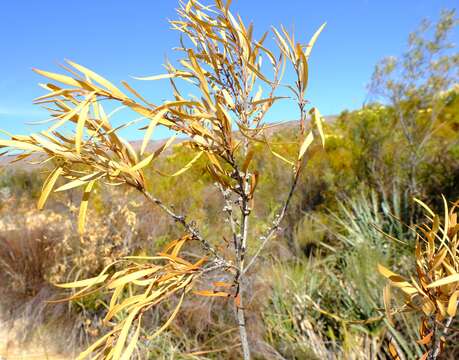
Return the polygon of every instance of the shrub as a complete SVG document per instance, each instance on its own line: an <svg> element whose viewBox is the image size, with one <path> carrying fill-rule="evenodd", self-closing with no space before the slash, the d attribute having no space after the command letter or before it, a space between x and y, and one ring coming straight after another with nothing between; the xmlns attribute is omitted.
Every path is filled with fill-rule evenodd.
<svg viewBox="0 0 459 360"><path fill-rule="evenodd" d="M245 301L250 295L250 281L252 268L268 241L276 235L287 210L305 164L305 154L317 135L324 142L322 119L316 108L308 110L305 95L308 79L308 62L312 47L323 27L314 34L309 44L296 43L293 36L284 29L272 29L281 54L276 55L264 45L267 33L258 40L254 39L253 26L244 24L240 17L234 17L229 9L230 1L216 0L213 8L191 0L178 7L179 19L171 22L172 27L183 35L179 50L183 56L178 69L170 63L166 64L167 74L142 79L147 80L169 79L174 95L174 99L157 106L145 99L125 82L123 91L96 73L76 63L68 61L70 76L35 70L40 74L62 85L50 84L44 85L49 93L37 99L37 103L45 103L55 121L48 130L32 136L13 136L8 140L0 140L0 146L23 151L23 159L35 153L46 161L52 160L54 167L44 183L37 207L42 208L55 187L57 192L84 187L79 213L78 231L83 234L89 199L96 185L102 183L129 188L141 194L146 202L156 206L183 228L184 234L169 243L156 256L128 256L109 264L95 277L59 285L64 288L79 288L70 298L74 300L101 291L111 294L104 323L113 323L113 328L81 354L80 358L92 355L109 359L128 359L135 349L142 329L142 322L150 310L169 300L175 304L168 320L148 338L157 337L174 320L187 294L232 299L244 358L249 360L251 351L246 326ZM219 220L226 219L228 225L225 233L217 234L211 227L201 231L197 223L189 220L168 204L151 193L155 191L154 183L148 185L144 169L149 166L154 168L158 157L174 142L174 137L149 154L148 145L155 127L162 127L189 138L181 143L193 156L185 166L168 175L173 178L180 175L203 159L207 174L216 184L216 188L221 194ZM284 162L290 184L285 197L273 218L266 222L261 232L251 231L250 224L258 180L264 173L251 162L255 151L267 151ZM264 123L265 117L273 104L283 98L278 92L286 62L290 64L296 82L289 87L298 109L300 119L293 146L287 155L277 144L269 142L266 135L269 126ZM121 103L143 117L113 129L102 107L102 101ZM118 131L141 121L145 123L143 140L139 153L118 135ZM194 88L196 96L186 99L182 91L187 88L176 80L184 80ZM75 136L66 136L61 129L75 125ZM271 63L271 74L262 65L263 58ZM314 131L305 123L309 116L317 127ZM192 249L193 257L182 249ZM185 200L188 184L183 185ZM61 179L67 180L63 185L57 186ZM215 240L207 233L214 233Z"/></svg>

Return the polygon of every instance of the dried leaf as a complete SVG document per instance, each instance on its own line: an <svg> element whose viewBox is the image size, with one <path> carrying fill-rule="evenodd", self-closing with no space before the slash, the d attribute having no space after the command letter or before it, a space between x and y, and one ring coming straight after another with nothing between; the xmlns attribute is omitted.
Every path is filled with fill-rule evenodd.
<svg viewBox="0 0 459 360"><path fill-rule="evenodd" d="M204 151L200 151L199 153L194 156L192 160L185 165L184 167L173 174L171 176L173 177L178 176L182 174L191 168L194 163L202 156L203 152Z"/></svg>
<svg viewBox="0 0 459 360"><path fill-rule="evenodd" d="M320 34L325 27L327 23L323 23L319 28L314 34L310 40L307 46L305 53L306 58L308 58L317 39Z"/></svg>
<svg viewBox="0 0 459 360"><path fill-rule="evenodd" d="M167 111L167 109L163 109L155 114L153 118L151 120L148 126L144 136L141 148L140 154L143 155L148 144L153 134L154 130L158 123L164 116L164 115Z"/></svg>
<svg viewBox="0 0 459 360"><path fill-rule="evenodd" d="M67 64L68 63L82 73L91 79L97 82L103 86L116 96L122 99L126 98L125 94L123 93L115 86L110 82L104 78L93 71L83 66L73 62L69 60L67 60Z"/></svg>
<svg viewBox="0 0 459 360"><path fill-rule="evenodd" d="M314 139L313 133L311 132L309 132L307 136L305 138L301 146L299 151L298 160L301 160L309 147L312 143Z"/></svg>
<svg viewBox="0 0 459 360"><path fill-rule="evenodd" d="M78 221L78 230L80 234L84 234L85 221L88 204L89 199L90 195L91 192L95 182L95 180L91 180L86 186L84 191L82 200L80 205Z"/></svg>
<svg viewBox="0 0 459 360"><path fill-rule="evenodd" d="M83 136L83 133L88 115L89 109L89 103L86 103L82 108L79 115L76 130L75 141L75 145L77 154L80 154L81 150L81 144Z"/></svg>
<svg viewBox="0 0 459 360"><path fill-rule="evenodd" d="M102 283L107 279L109 275L105 274L103 275L99 275L95 277L68 283L60 284L55 284L55 286L62 288L69 288L67 289L73 288L77 288L84 287L88 288L98 284Z"/></svg>
<svg viewBox="0 0 459 360"><path fill-rule="evenodd" d="M447 311L448 315L452 317L456 316L456 313L458 304L458 300L459 290L456 290L451 296L449 300L448 305Z"/></svg>
<svg viewBox="0 0 459 360"><path fill-rule="evenodd" d="M438 280L433 282L426 287L428 288L432 288L441 286L454 283L459 282L459 274L457 273L452 275L451 275Z"/></svg>
<svg viewBox="0 0 459 360"><path fill-rule="evenodd" d="M45 181L41 193L40 197L38 201L38 209L43 209L47 199L60 175L61 175L63 171L64 170L60 167L54 170Z"/></svg>

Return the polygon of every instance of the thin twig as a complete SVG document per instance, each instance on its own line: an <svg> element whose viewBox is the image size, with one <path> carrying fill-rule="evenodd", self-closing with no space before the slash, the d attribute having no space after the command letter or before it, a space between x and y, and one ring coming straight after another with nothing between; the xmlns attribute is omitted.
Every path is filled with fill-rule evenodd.
<svg viewBox="0 0 459 360"><path fill-rule="evenodd" d="M297 185L300 173L299 169L295 174L291 187L285 202L280 212L276 216L270 229L268 229L266 235L261 237L263 241L257 250L257 251L248 264L243 270L243 273L246 273L249 269L255 262L258 257L266 245L273 236L279 231L281 222L285 216Z"/></svg>
<svg viewBox="0 0 459 360"><path fill-rule="evenodd" d="M145 190L141 190L142 193L149 201L157 206L171 217L177 222L181 224L185 229L193 238L201 243L205 250L211 253L217 259L226 263L226 262L220 255L217 251L207 240L203 238L198 230L192 223L187 222L185 216L176 214L172 209L167 206L160 200L154 197L148 192Z"/></svg>

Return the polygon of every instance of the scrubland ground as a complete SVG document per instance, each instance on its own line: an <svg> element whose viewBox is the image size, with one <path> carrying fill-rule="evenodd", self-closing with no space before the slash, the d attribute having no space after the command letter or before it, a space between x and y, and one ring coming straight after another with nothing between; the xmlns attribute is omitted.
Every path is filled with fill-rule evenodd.
<svg viewBox="0 0 459 360"><path fill-rule="evenodd" d="M382 293L385 282L376 269L379 262L409 275L414 269L413 249L414 233L403 223L420 220L420 214L406 195L404 184L406 178L402 164L392 161L393 153L400 151L392 133L383 123L391 118L391 109L379 106L352 113L343 113L327 130L330 135L326 152L313 150L309 164L287 217L282 232L266 252L255 271L247 306L250 338L257 359L389 359L389 344L393 344L406 360L422 355L422 346L417 344L418 318L410 313L395 316L395 327L385 320ZM51 285L95 275L105 266L121 256L153 254L164 246L167 239L180 235L174 224L128 189L108 190L99 187L93 194L85 236L80 237L76 229L76 215L79 195L70 191L53 197L45 211L36 210L35 202L40 191L41 172L16 170L3 173L1 178L2 196L0 211L0 267L3 332L15 336L2 338L2 356L32 358L33 351L49 358L70 358L107 330L100 322L106 312L107 298L104 293L96 293L79 301L50 304L45 301L63 298L69 294ZM138 358L229 359L240 357L236 325L224 299L211 300L199 297L190 297L167 332L153 342L141 337L137 351ZM179 186L176 178L156 178L154 173L149 174L152 191L159 197L167 195L178 211L185 211L199 224L207 224L204 230L207 237L216 241L225 231L225 224L214 223L215 215L224 206L211 179L204 177L198 165L179 179L193 186ZM458 196L454 180L459 170L456 141L458 101L455 92L449 99L444 116L447 121L430 149L432 161L426 162L418 177L421 197L439 209L436 193L444 193L450 200ZM277 197L285 183L283 167L265 155L254 159L262 164L266 172L257 191L265 201L255 205L256 218L262 220L275 212L280 201ZM161 163L162 170L169 173L192 157L179 147ZM171 303L150 314L145 321L146 329L160 323L173 307ZM452 332L447 358L454 358L457 350ZM272 135L288 144L289 128ZM290 150L286 144L282 149L287 154ZM381 157L382 161L375 163L373 157ZM376 147L374 138L381 139Z"/></svg>
<svg viewBox="0 0 459 360"><path fill-rule="evenodd" d="M248 277L245 306L250 343L254 359L413 359L421 357L427 348L419 338L420 317L416 312L395 313L389 322L383 299L385 280L376 269L380 263L407 277L415 276L415 226L426 219L412 198L420 198L438 213L443 212L441 194L451 203L459 198L459 127L458 56L446 42L448 34L457 22L453 12L444 12L434 31L433 40L421 38L425 29L410 36L410 48L401 60L387 59L377 66L372 80L373 92L391 96L381 104L376 102L355 111L345 111L331 123L325 125L326 149L314 144L307 151L308 160L278 236L270 242ZM78 235L77 217L82 194L74 189L53 194L44 211L37 211L36 204L44 178L49 169L2 166L0 177L0 356L9 359L69 359L108 331L103 323L110 299L107 293L98 290L81 299L63 302L70 292L53 285L96 276L107 265L124 256L154 254L182 233L171 220L133 191L125 187L107 189L96 184L91 194L84 235ZM143 315L143 325L133 357L140 359L241 359L240 341L234 316L226 298L191 296L186 297L176 318L159 337L149 341L150 330L164 323L179 301L175 297ZM198 224L204 237L216 246L231 237L227 224L218 221L225 205L201 158L180 177L158 176L158 172L171 174L185 167L196 155L179 145L155 164L156 169L145 168L147 190ZM256 189L256 198L247 248L254 249L268 219L278 212L289 183L291 168L254 144L252 164L263 171ZM294 159L298 158L293 126L276 127L269 135L275 154ZM445 336L446 348L439 359L459 359L458 322L455 318L451 324L452 331ZM391 305L398 310L407 298L395 288ZM186 249L187 259L196 255L191 243ZM132 295L129 288L121 295L126 298ZM215 278L219 283L228 279Z"/></svg>

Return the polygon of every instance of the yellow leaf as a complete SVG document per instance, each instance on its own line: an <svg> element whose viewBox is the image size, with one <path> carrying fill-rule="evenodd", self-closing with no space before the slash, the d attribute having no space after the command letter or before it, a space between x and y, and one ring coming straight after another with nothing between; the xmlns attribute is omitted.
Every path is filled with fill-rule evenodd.
<svg viewBox="0 0 459 360"><path fill-rule="evenodd" d="M136 330L131 339L129 343L121 357L121 360L127 360L131 359L131 356L134 350L138 340L140 332L141 326L141 316L139 316L138 322Z"/></svg>
<svg viewBox="0 0 459 360"><path fill-rule="evenodd" d="M452 317L454 317L456 314L458 304L458 300L459 290L456 290L451 296L449 300L447 311L448 315Z"/></svg>
<svg viewBox="0 0 459 360"><path fill-rule="evenodd" d="M313 47L318 37L326 25L324 22L314 34L310 40L308 45L307 46L305 53L306 58L308 58L309 57Z"/></svg>
<svg viewBox="0 0 459 360"><path fill-rule="evenodd" d="M312 132L309 132L305 139L304 140L300 148L299 154L298 156L298 160L301 160L309 147L312 143L314 139Z"/></svg>
<svg viewBox="0 0 459 360"><path fill-rule="evenodd" d="M73 188L81 186L88 183L88 182L93 180L97 180L105 175L104 172L99 171L82 177L74 180L63 185L56 189L55 192L65 191Z"/></svg>
<svg viewBox="0 0 459 360"><path fill-rule="evenodd" d="M249 150L242 166L242 172L246 173L252 160L254 155L254 151L253 148Z"/></svg>
<svg viewBox="0 0 459 360"><path fill-rule="evenodd" d="M275 156L285 162L289 164L290 165L294 166L295 164L291 161L286 158L280 154L276 152L271 149L270 148L270 152Z"/></svg>
<svg viewBox="0 0 459 360"><path fill-rule="evenodd" d="M292 59L292 54L290 49L287 43L283 37L278 31L277 29L273 27L273 30L279 42L279 46L284 55L291 59Z"/></svg>
<svg viewBox="0 0 459 360"><path fill-rule="evenodd" d="M234 108L235 106L233 99L230 95L226 89L223 89L222 91L225 101L229 108Z"/></svg>
<svg viewBox="0 0 459 360"><path fill-rule="evenodd" d="M439 280L435 281L427 286L427 288L432 288L441 286L453 283L459 282L459 274L457 273L443 278Z"/></svg>
<svg viewBox="0 0 459 360"><path fill-rule="evenodd" d="M110 289L116 288L122 284L126 284L133 281L150 275L158 271L158 267L152 267L154 268L150 268L136 271L127 275L121 277L111 282L110 283L107 287Z"/></svg>
<svg viewBox="0 0 459 360"><path fill-rule="evenodd" d="M151 76L141 77L132 77L137 80L148 81L152 81L164 79L174 78L176 75L173 73L167 73L169 74L164 74Z"/></svg>
<svg viewBox="0 0 459 360"><path fill-rule="evenodd" d="M53 125L47 131L52 132L60 127L70 119L74 117L90 100L90 99L93 94L90 94L92 95L85 100L81 102L76 106L65 113L66 114L59 117L61 119Z"/></svg>
<svg viewBox="0 0 459 360"><path fill-rule="evenodd" d="M176 316L183 302L184 297L186 292L184 290L177 306L169 318L161 327L161 328L156 331L153 335L147 337L150 340L161 334L172 322Z"/></svg>
<svg viewBox="0 0 459 360"><path fill-rule="evenodd" d="M151 137L152 137L154 130L158 123L160 119L162 119L164 115L167 111L167 109L164 109L158 112L157 112L151 120L148 126L144 136L141 148L140 154L143 155Z"/></svg>
<svg viewBox="0 0 459 360"><path fill-rule="evenodd" d="M378 270L382 275L390 280L393 286L399 288L408 295L410 296L418 293L418 290L411 284L402 277L391 271L383 266L379 264L378 265Z"/></svg>
<svg viewBox="0 0 459 360"><path fill-rule="evenodd" d="M443 249L438 252L434 259L431 267L431 271L435 270L435 269L441 265L442 265L443 261L445 258L447 254L447 250L448 250L445 246Z"/></svg>
<svg viewBox="0 0 459 360"><path fill-rule="evenodd" d="M124 320L122 329L118 337L118 339L114 348L113 347L113 352L112 359L115 360L119 360L121 356L122 351L126 342L132 322L133 322L135 317L138 313L140 309L140 307L135 307L129 314L125 320Z"/></svg>
<svg viewBox="0 0 459 360"><path fill-rule="evenodd" d="M119 141L122 143L125 148L126 152L126 154L129 158L132 163L136 163L138 162L138 158L137 154L135 150L132 146L129 141L126 140L119 137Z"/></svg>
<svg viewBox="0 0 459 360"><path fill-rule="evenodd" d="M63 170L63 169L59 167L52 172L46 180L43 187L40 197L38 201L38 209L43 209L47 199L60 175L62 174Z"/></svg>
<svg viewBox="0 0 459 360"><path fill-rule="evenodd" d="M191 168L194 163L202 156L203 152L204 151L200 151L191 161L186 164L183 168L171 175L173 177L177 176L182 174Z"/></svg>
<svg viewBox="0 0 459 360"><path fill-rule="evenodd" d="M131 171L138 171L147 166L151 162L154 157L154 154L152 154L148 156L134 166L129 169Z"/></svg>
<svg viewBox="0 0 459 360"><path fill-rule="evenodd" d="M379 264L378 265L378 270L380 274L387 278L390 278L392 276L398 276L398 275L385 267L383 265Z"/></svg>
<svg viewBox="0 0 459 360"><path fill-rule="evenodd" d="M188 13L189 13L193 5L193 1L192 0L188 1L188 2L185 8L185 12Z"/></svg>
<svg viewBox="0 0 459 360"><path fill-rule="evenodd" d="M230 288L234 286L234 284L232 284L224 282L215 282L211 283L215 286L220 287Z"/></svg>
<svg viewBox="0 0 459 360"><path fill-rule="evenodd" d="M68 63L82 73L87 76L91 79L97 82L109 90L116 96L123 99L126 98L125 94L123 93L116 87L110 82L101 76L89 69L83 66L73 62L69 60L67 60L67 64Z"/></svg>
<svg viewBox="0 0 459 360"><path fill-rule="evenodd" d="M257 104L257 103L261 98L263 90L261 86L259 86L258 90L253 99L252 104Z"/></svg>
<svg viewBox="0 0 459 360"><path fill-rule="evenodd" d="M84 351L79 354L76 360L82 360L88 357L101 345L114 334L116 330L112 330L96 341L88 348Z"/></svg>
<svg viewBox="0 0 459 360"><path fill-rule="evenodd" d="M88 115L89 107L89 103L86 103L81 110L80 114L79 115L77 125L76 127L75 144L77 154L80 154L81 150L81 144L83 136L83 133L85 125Z"/></svg>
<svg viewBox="0 0 459 360"><path fill-rule="evenodd" d="M302 73L300 74L301 76L301 80L303 89L306 89L308 84L308 76L309 74L308 61L304 53L303 53L301 48L300 47L299 53L299 57L301 60L301 65Z"/></svg>
<svg viewBox="0 0 459 360"><path fill-rule="evenodd" d="M43 150L41 147L25 142L13 140L0 140L0 147L9 147L20 150L30 151L43 152Z"/></svg>
<svg viewBox="0 0 459 360"><path fill-rule="evenodd" d="M430 209L430 207L420 200L416 198L413 199L413 200L422 206L429 214L430 215L434 217L436 216L434 212Z"/></svg>
<svg viewBox="0 0 459 360"><path fill-rule="evenodd" d="M218 291L200 290L198 291L193 291L194 294L207 297L230 297L231 295L229 293Z"/></svg>
<svg viewBox="0 0 459 360"><path fill-rule="evenodd" d="M80 234L84 233L85 220L88 204L89 197L93 187L95 180L91 180L86 186L84 191L82 200L80 205L78 223L78 230Z"/></svg>
<svg viewBox="0 0 459 360"><path fill-rule="evenodd" d="M249 63L247 63L247 67L260 79L269 84L271 84L271 81L266 78L255 66Z"/></svg>
<svg viewBox="0 0 459 360"><path fill-rule="evenodd" d="M78 81L68 76L60 74L50 72L37 69L32 69L32 70L40 75L65 84L76 87L81 88L82 86L81 82Z"/></svg>
<svg viewBox="0 0 459 360"><path fill-rule="evenodd" d="M129 307L132 307L132 305L137 304L142 301L145 300L145 294L140 294L142 295L136 295L127 297L121 304L118 304L110 305L109 310L103 320L104 325L105 324L109 321L115 316L120 313L124 310ZM115 293L120 289L124 289L124 285L117 287L116 289L114 293ZM151 285L151 280L150 283Z"/></svg>
<svg viewBox="0 0 459 360"><path fill-rule="evenodd" d="M398 352L396 348L392 343L393 342L389 342L388 347L389 352L392 357L393 360L401 360L399 354L398 356Z"/></svg>
<svg viewBox="0 0 459 360"><path fill-rule="evenodd" d="M154 152L154 158L156 158L162 154L175 140L176 136L175 135L171 137L165 142L165 143Z"/></svg>
<svg viewBox="0 0 459 360"><path fill-rule="evenodd" d="M322 145L325 146L325 137L322 124L322 118L317 108L313 108L312 110L314 118L315 123L321 138Z"/></svg>
<svg viewBox="0 0 459 360"><path fill-rule="evenodd" d="M108 277L109 275L105 274L103 275L99 275L95 277L78 281L67 283L59 284L55 284L55 286L62 288L73 288L86 287L88 288L100 283L104 282Z"/></svg>

